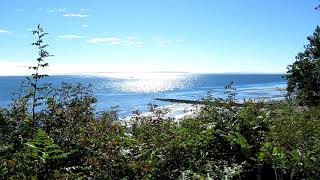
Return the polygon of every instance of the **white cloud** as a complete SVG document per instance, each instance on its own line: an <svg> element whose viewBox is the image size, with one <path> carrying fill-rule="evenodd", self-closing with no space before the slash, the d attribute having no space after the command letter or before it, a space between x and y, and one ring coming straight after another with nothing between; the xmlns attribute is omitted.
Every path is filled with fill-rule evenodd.
<svg viewBox="0 0 320 180"><path fill-rule="evenodd" d="M59 12L65 12L66 10L66 8L60 8L56 10Z"/></svg>
<svg viewBox="0 0 320 180"><path fill-rule="evenodd" d="M84 37L79 35L74 35L70 34L68 35L62 35L58 36L59 38L64 39L71 39L69 40L74 39L80 39Z"/></svg>
<svg viewBox="0 0 320 180"><path fill-rule="evenodd" d="M88 11L88 9L83 8L81 9L79 10L81 11Z"/></svg>
<svg viewBox="0 0 320 180"><path fill-rule="evenodd" d="M185 42L183 41L185 40L178 40L166 39L164 40L159 40L158 42L161 47L168 47L174 44L181 43Z"/></svg>
<svg viewBox="0 0 320 180"><path fill-rule="evenodd" d="M70 13L62 15L65 17L80 17L81 18L89 16L87 14L73 13Z"/></svg>
<svg viewBox="0 0 320 180"><path fill-rule="evenodd" d="M89 26L86 24L82 24L81 27L83 28L87 28Z"/></svg>
<svg viewBox="0 0 320 180"><path fill-rule="evenodd" d="M110 76L114 75L120 77L118 76L122 74L112 74L113 73L128 73L123 75L126 77L132 77L139 74L135 73L156 72L180 72L203 73L282 73L286 72L286 68L275 68L271 66L270 67L254 66L242 67L240 68L236 66L232 67L226 65L220 66L213 66L202 64L195 65L189 64L165 64L161 63L157 64L120 64L105 63L101 64L92 62L87 64L71 64L65 63L61 64L57 63L50 63L49 61L50 66L42 70L48 75L61 74L94 74ZM30 66L35 63L31 60L29 62L23 61L18 61L6 60L0 59L0 76L30 75L33 71L28 68ZM115 59L111 62L120 62L126 59ZM156 58L154 62L161 62L164 60L160 58ZM149 79L150 74L146 75ZM171 62L175 62L173 58ZM104 62L108 62L107 60Z"/></svg>
<svg viewBox="0 0 320 180"><path fill-rule="evenodd" d="M136 39L138 38L132 37L121 38L115 37L100 37L96 38L93 38L87 41L90 43L94 44L101 43L105 43L113 45L123 45L134 46L141 47L143 43L140 41Z"/></svg>
<svg viewBox="0 0 320 180"><path fill-rule="evenodd" d="M23 62L13 61L8 61L0 60L0 76L7 76L20 75L24 75L31 74L31 72L28 67L31 65Z"/></svg>
<svg viewBox="0 0 320 180"><path fill-rule="evenodd" d="M9 31L2 29L0 29L0 33L9 33Z"/></svg>
<svg viewBox="0 0 320 180"><path fill-rule="evenodd" d="M54 8L52 9L48 9L47 12L50 13L57 13L66 12L66 8Z"/></svg>
<svg viewBox="0 0 320 180"><path fill-rule="evenodd" d="M97 43L104 43L119 44L121 41L121 39L113 37L108 37L110 38L93 38L87 41L90 43L96 44Z"/></svg>
<svg viewBox="0 0 320 180"><path fill-rule="evenodd" d="M50 66L42 70L47 74L51 75L60 74L92 74L107 75L112 77L113 73L102 73L105 72L111 72L118 73L116 72L127 73L131 73L128 77L132 77L132 73L149 72L172 71L178 70L171 66L167 66L152 64L143 64L143 66L140 64L108 64L110 63L102 64L97 64L93 63L87 64L71 64L63 63L65 64L54 63L50 64ZM14 61L10 60L0 60L0 76L13 76L20 75L24 76L29 75L34 72L27 67L34 65L31 59L29 62ZM114 61L120 61L119 59ZM170 68L167 67L172 67Z"/></svg>

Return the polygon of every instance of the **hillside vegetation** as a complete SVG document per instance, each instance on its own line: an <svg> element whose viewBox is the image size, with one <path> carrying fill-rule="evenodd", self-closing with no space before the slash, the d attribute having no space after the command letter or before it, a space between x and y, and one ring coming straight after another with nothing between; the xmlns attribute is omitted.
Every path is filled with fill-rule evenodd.
<svg viewBox="0 0 320 180"><path fill-rule="evenodd" d="M310 46L306 46L305 52L297 56L297 61L289 67L287 78L289 82L288 89L289 94L286 101L269 104L248 100L241 106L236 105L236 91L231 85L226 87L227 99L219 99L208 97L204 99L201 111L194 117L186 118L178 122L168 118L164 118L163 113L156 111L157 117L143 117L135 114L128 125L118 120L116 108L97 114L93 106L97 101L92 92L90 87L85 87L80 84L74 84L62 83L58 89L49 85L39 86L38 82L47 75L40 74L38 70L49 65L44 61L51 55L44 49L48 46L43 43L45 34L39 25L33 34L38 38L34 44L39 49L39 57L35 66L31 67L35 72L22 86L13 98L10 108L0 110L0 179L258 179L318 179L320 172L320 131L319 84L320 80L319 61L320 48L319 28L317 28L314 36L310 37Z"/></svg>

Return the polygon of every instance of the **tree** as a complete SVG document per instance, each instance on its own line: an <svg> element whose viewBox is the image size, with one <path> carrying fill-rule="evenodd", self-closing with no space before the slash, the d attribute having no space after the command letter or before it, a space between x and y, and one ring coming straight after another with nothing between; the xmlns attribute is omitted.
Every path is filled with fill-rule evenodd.
<svg viewBox="0 0 320 180"><path fill-rule="evenodd" d="M31 66L28 68L34 70L34 73L30 76L33 78L27 78L31 87L31 93L30 93L32 104L32 120L30 121L31 135L32 137L35 130L36 120L36 115L35 108L40 105L39 101L44 98L37 96L37 92L43 89L44 88L39 87L38 82L39 80L48 76L49 75L43 74L41 74L40 69L40 68L44 68L49 66L49 64L44 60L47 58L52 56L47 50L46 52L46 47L48 47L48 44L44 44L43 38L49 33L44 32L43 28L39 24L36 29L32 31L33 35L37 36L36 37L36 41L31 45L38 47L38 57L36 60L37 64L35 66Z"/></svg>
<svg viewBox="0 0 320 180"><path fill-rule="evenodd" d="M295 97L299 104L312 106L316 105L320 105L320 27L317 26L313 35L308 37L309 44L304 47L305 49L304 51L299 53L296 57L296 61L291 65L288 66L288 70L285 76L288 81L287 89L289 97Z"/></svg>

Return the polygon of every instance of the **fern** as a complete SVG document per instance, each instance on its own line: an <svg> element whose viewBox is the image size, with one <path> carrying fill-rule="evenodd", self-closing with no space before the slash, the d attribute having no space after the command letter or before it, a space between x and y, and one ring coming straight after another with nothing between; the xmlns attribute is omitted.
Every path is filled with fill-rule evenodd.
<svg viewBox="0 0 320 180"><path fill-rule="evenodd" d="M59 145L55 144L53 140L44 130L40 129L38 129L37 133L32 141L25 143L27 148L27 157L31 158L30 160L34 161L38 161L42 164L42 168L39 168L37 175L40 179L46 179L58 172L61 172L68 168L70 164L69 159L73 157L74 151L66 152L63 151Z"/></svg>
<svg viewBox="0 0 320 180"><path fill-rule="evenodd" d="M58 145L54 144L53 140L48 135L44 130L40 129L38 129L38 131L34 139L34 140L31 141L26 143L27 147L29 147L32 151L33 154L35 154L41 158L45 162L47 160L55 160L67 157L68 153L64 153L64 151Z"/></svg>
<svg viewBox="0 0 320 180"><path fill-rule="evenodd" d="M38 48L38 57L36 60L36 65L32 66L28 68L34 71L31 76L31 79L30 77L26 77L30 86L31 90L30 94L32 102L32 121L30 121L31 135L33 138L33 134L36 129L36 111L35 113L36 108L42 104L41 101L45 98L37 95L40 93L41 96L41 91L45 90L46 89L45 85L44 87L39 86L39 80L49 76L45 74L41 74L40 70L44 68L49 66L49 65L46 61L45 62L46 58L53 56L45 49L48 47L48 44L44 44L44 37L49 34L43 31L45 30L39 24L36 29L32 31L33 35L36 36L36 40L32 45Z"/></svg>

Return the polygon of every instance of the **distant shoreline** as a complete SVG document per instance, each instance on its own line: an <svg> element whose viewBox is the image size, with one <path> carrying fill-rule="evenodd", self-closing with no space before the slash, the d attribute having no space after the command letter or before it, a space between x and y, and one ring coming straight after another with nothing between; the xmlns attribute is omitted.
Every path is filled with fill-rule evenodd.
<svg viewBox="0 0 320 180"><path fill-rule="evenodd" d="M205 105L206 103L205 101L199 100L188 100L182 99L166 98L155 98L155 100L159 101L175 103L189 104L196 105ZM281 102L284 100L275 100L271 98L271 100L263 103L267 104L266 105L275 103L276 102ZM238 102L233 102L233 105L236 106L242 106L245 104L241 102L236 103ZM278 96L273 97L275 98L280 97ZM285 96L280 96L282 97L283 97ZM258 100L260 99L255 99ZM222 105L221 103L220 105Z"/></svg>

